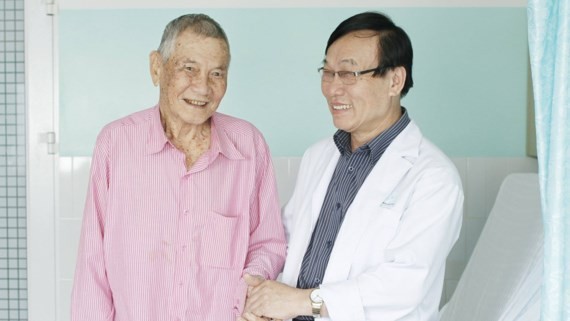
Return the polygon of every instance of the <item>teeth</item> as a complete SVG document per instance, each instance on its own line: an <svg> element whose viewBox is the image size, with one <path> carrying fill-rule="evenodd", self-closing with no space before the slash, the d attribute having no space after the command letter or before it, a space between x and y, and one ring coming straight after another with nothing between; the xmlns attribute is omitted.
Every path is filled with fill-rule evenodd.
<svg viewBox="0 0 570 321"><path fill-rule="evenodd" d="M334 110L345 110L353 107L351 106L353 105L347 104L343 105L336 105L332 106Z"/></svg>
<svg viewBox="0 0 570 321"><path fill-rule="evenodd" d="M188 100L187 98L186 102L190 104L201 106L205 105L207 102L195 100Z"/></svg>

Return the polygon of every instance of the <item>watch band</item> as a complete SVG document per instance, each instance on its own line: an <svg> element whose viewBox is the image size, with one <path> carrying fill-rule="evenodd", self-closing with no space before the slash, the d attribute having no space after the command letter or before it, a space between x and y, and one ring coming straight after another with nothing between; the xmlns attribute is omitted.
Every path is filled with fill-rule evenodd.
<svg viewBox="0 0 570 321"><path fill-rule="evenodd" d="M321 316L321 314L322 302L318 303L312 302L312 312L313 318L320 318Z"/></svg>
<svg viewBox="0 0 570 321"><path fill-rule="evenodd" d="M318 288L312 291L310 295L311 304L312 310L312 314L313 318L320 318L321 316L321 311L323 303L323 300L320 295L320 289Z"/></svg>

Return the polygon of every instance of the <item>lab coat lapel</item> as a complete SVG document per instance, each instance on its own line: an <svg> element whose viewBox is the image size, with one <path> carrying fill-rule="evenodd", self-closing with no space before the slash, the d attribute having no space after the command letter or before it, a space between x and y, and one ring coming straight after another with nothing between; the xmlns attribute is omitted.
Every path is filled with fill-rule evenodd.
<svg viewBox="0 0 570 321"><path fill-rule="evenodd" d="M330 181L334 172L340 156L340 154L336 148L334 149L330 149L323 153L322 157L329 160L320 176L321 177L315 191L312 196L311 205L311 234L318 219Z"/></svg>
<svg viewBox="0 0 570 321"><path fill-rule="evenodd" d="M394 203L395 195L398 185L410 169L417 158L419 145L421 141L421 133L412 121L392 143L367 177L347 212L333 248L324 279L324 282L343 280L349 276L353 255L366 228L367 223L372 215L378 215L380 207L388 207L397 206ZM388 237L379 234L377 238Z"/></svg>
<svg viewBox="0 0 570 321"><path fill-rule="evenodd" d="M295 225L295 238L290 240L287 259L287 264L283 274L283 281L288 284L292 285L296 284L297 279L303 258L310 241L314 227L318 218L327 189L339 158L340 154L331 139L330 145L326 145L318 154L317 166L313 167L311 173L318 181L314 187L302 186L304 191L310 191L307 195L310 199L308 204L310 215L301 215Z"/></svg>

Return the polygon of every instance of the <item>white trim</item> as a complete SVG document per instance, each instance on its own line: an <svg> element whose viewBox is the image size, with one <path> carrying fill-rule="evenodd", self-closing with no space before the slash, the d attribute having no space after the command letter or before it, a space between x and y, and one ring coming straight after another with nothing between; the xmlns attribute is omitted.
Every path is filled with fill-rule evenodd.
<svg viewBox="0 0 570 321"><path fill-rule="evenodd" d="M206 8L320 8L329 7L327 8L341 7L347 8L372 7L472 7L527 7L527 0L354 0L350 1L344 0L194 0L190 1L186 0L164 0L160 1L154 0L86 0L82 1L72 0L58 0L59 9L123 9L134 8L138 9L151 8L197 8L201 9Z"/></svg>
<svg viewBox="0 0 570 321"><path fill-rule="evenodd" d="M55 96L56 84L54 58L54 17L47 15L46 1L34 0L25 0L25 50L27 127L27 208L28 280L28 316L30 320L56 321L56 277L55 190L57 155L47 155L47 132L58 132L55 121Z"/></svg>

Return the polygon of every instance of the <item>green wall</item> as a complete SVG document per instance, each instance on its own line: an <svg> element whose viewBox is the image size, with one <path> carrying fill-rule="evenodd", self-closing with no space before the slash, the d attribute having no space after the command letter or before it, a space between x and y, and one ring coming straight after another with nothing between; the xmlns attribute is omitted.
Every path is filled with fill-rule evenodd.
<svg viewBox="0 0 570 321"><path fill-rule="evenodd" d="M323 59L326 40L338 23L355 13L367 10L380 10L390 15L411 37L415 56L413 74L415 84L403 102L425 135L452 157L513 157L525 155L528 60L526 16L526 8L352 8L293 8L289 9L207 9L195 11L207 13L223 26L229 37L232 55L228 91L218 111L249 120L263 132L275 156L300 156L310 144L335 132L320 89L320 81L316 71ZM60 97L60 151L62 156L87 156L91 154L96 136L103 125L117 118L154 105L158 99L158 89L153 86L149 75L148 54L158 46L164 26L172 19L189 11L172 9L150 10L62 10L59 21Z"/></svg>

